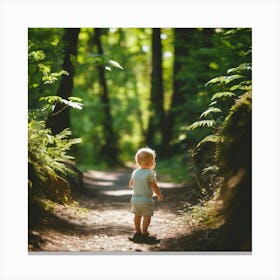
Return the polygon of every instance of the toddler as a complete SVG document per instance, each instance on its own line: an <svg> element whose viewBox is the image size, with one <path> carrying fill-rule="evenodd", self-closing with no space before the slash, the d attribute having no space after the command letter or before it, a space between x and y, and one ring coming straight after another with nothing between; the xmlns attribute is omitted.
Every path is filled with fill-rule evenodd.
<svg viewBox="0 0 280 280"><path fill-rule="evenodd" d="M153 191L157 196L159 201L163 201L163 197L157 184L155 171L153 170L156 166L155 159L156 154L152 149L148 148L142 148L137 151L135 157L135 161L139 167L133 171L129 184L130 187L133 188L133 194L131 199L132 211L134 214L134 223L136 232L131 240L140 239L138 238L148 237L149 233L148 230L151 220L151 216L153 216L154 210ZM142 231L141 228L141 220L143 216Z"/></svg>

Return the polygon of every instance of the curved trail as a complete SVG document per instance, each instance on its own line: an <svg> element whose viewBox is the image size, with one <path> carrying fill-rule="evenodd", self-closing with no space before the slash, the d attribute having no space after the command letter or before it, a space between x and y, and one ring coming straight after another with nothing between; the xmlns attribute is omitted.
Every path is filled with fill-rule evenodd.
<svg viewBox="0 0 280 280"><path fill-rule="evenodd" d="M149 230L151 234L156 236L159 242L152 244L140 243L142 244L134 243L127 238L134 234L133 219L133 215L130 211L130 199L132 191L128 186L131 170L121 170L116 172L90 171L84 173L84 187L82 191L73 194L74 200L78 201L80 207L74 206L69 206L57 205L54 210L54 214L48 223L48 227L40 230L34 230L33 234L39 236L41 241L39 248L29 248L30 251L80 252L140 252L171 251L185 251L180 242L178 241L192 232L186 220L179 215L179 210L183 208L184 204L189 192L188 187L183 185L172 183L163 182L159 176L158 180L159 186L164 196L164 201L160 202L155 201L155 213L152 219Z"/></svg>

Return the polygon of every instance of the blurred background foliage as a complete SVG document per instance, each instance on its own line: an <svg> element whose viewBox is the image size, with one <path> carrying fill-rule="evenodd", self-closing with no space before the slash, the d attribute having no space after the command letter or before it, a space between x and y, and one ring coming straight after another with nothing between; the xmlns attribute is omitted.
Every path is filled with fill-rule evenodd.
<svg viewBox="0 0 280 280"><path fill-rule="evenodd" d="M236 67L250 59L251 33L250 29L192 28L159 28L160 45L155 47L161 50L160 72L155 73L162 88L162 100L154 98L155 102L163 104L156 109L151 98L152 70L156 71L153 49L153 28L81 28L78 35L77 50L77 55L72 57L75 73L73 77L73 88L71 95L82 99L84 106L82 111L70 109L70 128L74 137L80 137L82 141L81 145L76 145L73 151L77 165L83 169L118 164L131 161L136 150L143 145L149 145L156 149L159 158L170 158L174 156L185 154L191 146L204 136L202 131L198 132L193 131L188 140L188 145L181 141L184 137L184 128L196 121L207 106L212 93L205 87L205 83L215 77L222 75L230 68ZM29 33L29 109L40 108L41 104L39 98L43 96L56 95L62 76L66 76L67 69L63 69L63 61L65 53L65 28L30 28ZM114 147L108 148L108 141L115 140ZM106 86L106 95L104 99L104 82ZM158 119L163 116L163 125ZM154 95L161 94L156 86L157 91ZM154 126L150 125L153 120Z"/></svg>
<svg viewBox="0 0 280 280"><path fill-rule="evenodd" d="M209 172L219 169L213 148L219 141L218 129L223 125L230 110L239 96L251 90L251 29L245 28L89 28L29 28L28 48L28 96L29 112L33 127L40 127L54 136L66 129L71 131L71 137L80 139L80 143L67 148L73 159L72 165L83 171L89 169L107 169L113 166L123 166L133 161L135 151L142 146L149 146L157 150L158 170L169 174L168 179L176 181L195 181L203 189L209 189L204 187L203 174L208 179ZM45 123L34 126L34 113L37 120ZM203 150L204 162L197 154Z"/></svg>

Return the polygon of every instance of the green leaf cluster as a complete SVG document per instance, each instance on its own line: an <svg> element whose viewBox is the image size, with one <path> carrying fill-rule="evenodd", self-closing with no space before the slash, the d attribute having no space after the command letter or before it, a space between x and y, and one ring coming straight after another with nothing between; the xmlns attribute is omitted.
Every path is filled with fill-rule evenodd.
<svg viewBox="0 0 280 280"><path fill-rule="evenodd" d="M226 137L224 131L228 124L232 122L232 116L236 116L240 117L240 109L244 107L249 110L251 109L250 99L243 97L248 95L252 91L251 72L251 63L244 63L236 67L230 69L226 72L231 75L215 77L205 84L208 87L213 87L214 91L211 98L209 107L199 116L203 120L198 120L188 127L188 131L189 131L203 127L207 127L211 129L196 145L193 156L197 158L196 163L196 178L200 178L204 185L210 184L205 188L208 192L213 190L213 188L209 188L210 185L217 187L212 182L221 182L218 178L221 174L221 167L226 165L222 160L224 157L223 153L224 147L232 144L237 139ZM247 128L242 127L243 122L240 120L242 131ZM242 107L237 104L242 103ZM247 120L248 113L245 119ZM239 110L237 114L235 112Z"/></svg>
<svg viewBox="0 0 280 280"><path fill-rule="evenodd" d="M50 115L57 114L69 107L81 110L83 108L82 99L75 97L71 97L64 99L53 94L57 89L57 82L62 75L69 75L66 71L61 68L62 61L60 58L62 53L61 40L60 35L63 30L52 30L43 29L38 32L34 29L29 29L29 36L33 38L28 43L28 92L29 102L28 125L28 191L30 198L39 197L45 197L58 202L69 202L71 199L71 190L69 181L77 175L74 171L74 157L70 155L71 149L73 145L81 142L81 138L72 138L72 134L69 128L66 129L59 134L53 135L46 124L47 120ZM60 110L54 113L54 108L59 103L64 105ZM43 38L36 36L30 36L35 32Z"/></svg>
<svg viewBox="0 0 280 280"><path fill-rule="evenodd" d="M29 177L29 193L35 195L44 196L48 193L56 194L60 193L59 187L60 187L62 181L65 188L71 189L67 181L67 177L76 175L71 168L71 162L74 158L68 154L72 145L82 142L80 139L71 139L71 132L68 128L56 135L52 135L50 129L46 128L45 122L41 120L38 120L34 114L29 114L28 131L28 155ZM71 198L64 193L63 197L56 197L63 202ZM60 185L56 183L60 181Z"/></svg>
<svg viewBox="0 0 280 280"><path fill-rule="evenodd" d="M199 127L205 127L203 126L212 127L218 129L228 114L237 98L246 92L252 90L251 77L251 63L244 63L236 67L230 69L226 72L233 75L221 76L212 79L205 84L205 86L213 86L217 89L221 89L224 91L219 91L214 93L211 98L211 102L208 108L202 113L201 112L200 118L204 118L211 117L211 119L206 119L197 121L190 125L188 129L195 129Z"/></svg>

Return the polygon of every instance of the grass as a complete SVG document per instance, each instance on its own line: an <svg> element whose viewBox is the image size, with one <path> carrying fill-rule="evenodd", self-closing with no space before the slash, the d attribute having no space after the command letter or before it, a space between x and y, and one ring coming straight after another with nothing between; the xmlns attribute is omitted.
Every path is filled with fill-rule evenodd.
<svg viewBox="0 0 280 280"><path fill-rule="evenodd" d="M180 210L179 212L182 216L182 218L187 218L191 226L198 226L202 229L214 229L219 228L223 223L224 225L224 220L222 212L222 206L223 208L222 202L220 199L220 190L219 188L214 191L213 195L209 198L205 198L200 200L200 202L194 205L190 206L186 205L185 209Z"/></svg>

